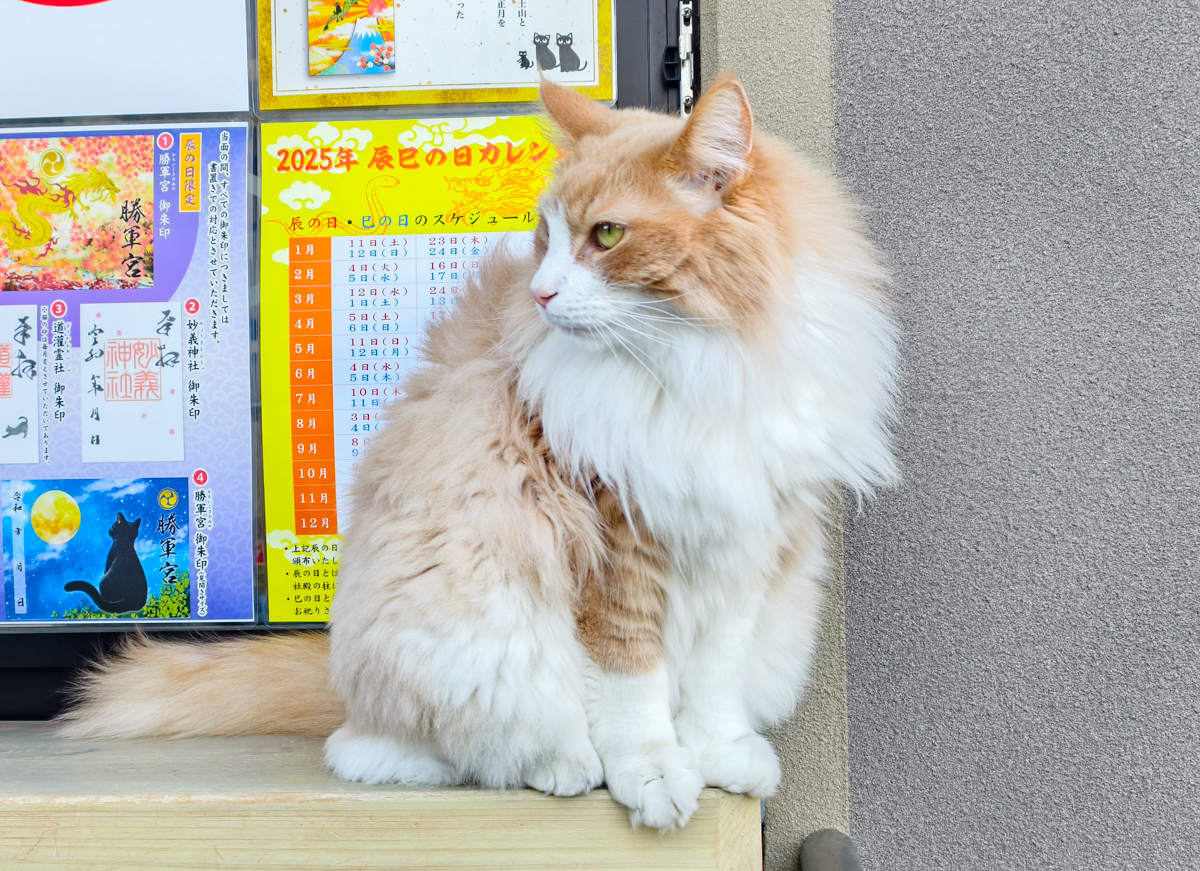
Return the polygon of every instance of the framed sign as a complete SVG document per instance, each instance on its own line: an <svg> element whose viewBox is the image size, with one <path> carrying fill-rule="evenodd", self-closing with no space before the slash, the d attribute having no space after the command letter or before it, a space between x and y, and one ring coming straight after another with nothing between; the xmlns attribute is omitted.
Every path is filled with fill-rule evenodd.
<svg viewBox="0 0 1200 871"><path fill-rule="evenodd" d="M247 290L247 124L239 123L0 131L0 326L0 555L4 588L0 624L254 621L255 616L250 331Z"/></svg>
<svg viewBox="0 0 1200 871"><path fill-rule="evenodd" d="M0 90L0 119L16 119L208 112L249 112L250 100L246 0L206 0L202 4L153 0L0 0L0 16L6 36L4 45L5 81Z"/></svg>
<svg viewBox="0 0 1200 871"><path fill-rule="evenodd" d="M537 117L525 116L341 122L266 123L262 126L261 325L263 462L269 622L322 622L328 618L340 557L340 532L349 519L350 482L372 439L383 406L402 392L405 375L415 366L426 327L454 310L456 299L486 252L501 244L528 244L536 223L536 202L555 154Z"/></svg>
<svg viewBox="0 0 1200 871"><path fill-rule="evenodd" d="M260 108L265 110L398 105L535 102L539 67L557 82L574 87L596 100L615 100L613 0L448 0L442 3L398 3L393 0L258 0Z"/></svg>

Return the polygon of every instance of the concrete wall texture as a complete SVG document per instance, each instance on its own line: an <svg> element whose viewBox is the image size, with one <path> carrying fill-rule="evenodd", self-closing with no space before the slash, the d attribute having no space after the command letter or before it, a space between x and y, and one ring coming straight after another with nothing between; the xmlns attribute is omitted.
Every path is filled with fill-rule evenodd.
<svg viewBox="0 0 1200 871"><path fill-rule="evenodd" d="M767 868L794 868L800 840L818 825L849 825L868 870L1200 868L1200 241L1200 2L1064 2L1060 0L702 0L704 79L732 66L746 80L760 126L793 142L839 173L868 209L872 234L891 260L903 337L904 367L897 447L905 482L845 521L845 569L829 578L830 606L810 694L794 720L774 735L786 768L784 787L767 808Z"/></svg>
<svg viewBox="0 0 1200 871"><path fill-rule="evenodd" d="M905 360L898 451L905 482L849 521L846 532L851 829L871 869L1200 869L1200 141L1200 4L1175 0L1064 2L1060 0L837 0L835 6L836 159L839 171L870 209L872 233L894 263Z"/></svg>

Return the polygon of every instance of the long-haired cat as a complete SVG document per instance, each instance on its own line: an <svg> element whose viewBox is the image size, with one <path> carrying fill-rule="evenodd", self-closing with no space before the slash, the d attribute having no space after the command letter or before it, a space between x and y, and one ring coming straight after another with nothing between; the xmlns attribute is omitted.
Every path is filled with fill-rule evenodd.
<svg viewBox="0 0 1200 871"><path fill-rule="evenodd" d="M74 735L199 735L285 731L327 736L326 761L342 778L426 786L469 783L577 795L604 782L636 823L665 829L686 823L705 784L762 797L775 791L781 770L762 730L792 712L805 678L817 624L824 557L821 521L831 490L840 484L861 495L895 475L887 437L893 381L894 336L876 257L839 188L777 141L754 130L746 92L728 75L711 86L688 121L639 110L609 111L565 88L544 84L543 101L562 138L555 178L543 196L533 254L492 258L449 322L433 329L403 398L391 404L357 481L329 632L205 644L139 643L95 672L65 731Z"/></svg>

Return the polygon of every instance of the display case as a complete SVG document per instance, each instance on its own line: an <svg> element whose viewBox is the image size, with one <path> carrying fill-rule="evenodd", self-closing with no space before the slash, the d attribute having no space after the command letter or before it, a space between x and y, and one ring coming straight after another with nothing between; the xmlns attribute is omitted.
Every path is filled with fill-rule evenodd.
<svg viewBox="0 0 1200 871"><path fill-rule="evenodd" d="M210 635L320 627L328 615L353 476L384 403L398 395L427 325L452 311L455 298L491 247L527 244L554 147L535 113L538 72L604 102L680 112L680 0L515 0L398 6L391 0L218 0L197 8L137 1L72 4L20 1L9 23L15 32L53 34L75 62L46 66L41 41L17 41L17 66L39 72L0 92L0 546L4 595L0 603L0 718L45 718L60 708L72 672L134 631ZM170 46L158 64L121 64L120 49ZM687 69L698 82L700 57L692 51Z"/></svg>

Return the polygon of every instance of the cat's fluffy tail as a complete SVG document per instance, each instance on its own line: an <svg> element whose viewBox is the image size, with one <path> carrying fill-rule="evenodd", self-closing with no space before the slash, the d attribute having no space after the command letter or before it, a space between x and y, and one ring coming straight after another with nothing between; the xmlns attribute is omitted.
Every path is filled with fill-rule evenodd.
<svg viewBox="0 0 1200 871"><path fill-rule="evenodd" d="M77 685L75 704L56 721L65 737L147 737L221 736L282 733L327 737L344 722L343 703L329 683L329 642L325 632L305 632L213 642L183 642L136 639L86 673Z"/></svg>

